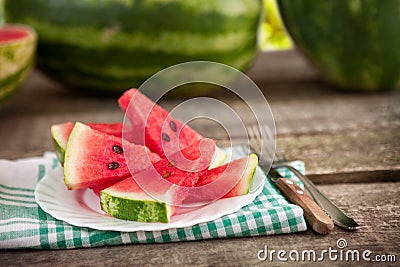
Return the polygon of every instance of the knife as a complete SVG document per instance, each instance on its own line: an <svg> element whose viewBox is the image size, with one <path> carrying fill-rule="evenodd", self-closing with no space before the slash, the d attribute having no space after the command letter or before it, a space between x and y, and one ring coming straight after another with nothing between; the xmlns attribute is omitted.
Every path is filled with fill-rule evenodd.
<svg viewBox="0 0 400 267"><path fill-rule="evenodd" d="M301 173L295 168L287 164L275 164L274 167L285 167L293 173L302 181L306 188L310 193L313 197L315 201L332 219L335 224L340 227L346 230L353 231L359 229L360 226L350 217L348 216L338 207L321 192L306 176Z"/></svg>
<svg viewBox="0 0 400 267"><path fill-rule="evenodd" d="M306 220L313 230L321 234L329 234L334 228L334 224L332 220L310 196L292 180L283 177L279 173L274 167L270 167L268 174L268 177L275 183L278 188L287 199L294 204L298 205L302 208L304 212L304 216ZM261 169L266 170L262 165L260 165Z"/></svg>

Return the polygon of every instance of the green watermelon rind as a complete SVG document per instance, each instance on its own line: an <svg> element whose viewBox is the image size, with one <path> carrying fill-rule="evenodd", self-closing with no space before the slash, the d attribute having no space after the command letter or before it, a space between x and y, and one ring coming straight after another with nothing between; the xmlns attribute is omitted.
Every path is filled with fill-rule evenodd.
<svg viewBox="0 0 400 267"><path fill-rule="evenodd" d="M56 156L60 163L64 163L65 157L65 153L68 140L65 140L65 138L62 131L64 129L61 129L62 125L60 124L56 124L58 125L52 125L51 128L51 132L53 143L55 150ZM64 125L67 123L71 123L71 130L73 127L73 123L71 122L66 122Z"/></svg>
<svg viewBox="0 0 400 267"><path fill-rule="evenodd" d="M79 177L70 171L72 170L76 171L76 169L71 167L70 169L68 166L68 162L74 163L74 159L72 159L70 155L70 151L72 151L77 148L76 147L75 143L72 143L68 141L75 138L79 139L79 132L82 128L81 123L77 122L74 126L69 136L69 138L65 149L64 158L64 182L67 187L69 190L74 189L71 187L71 183L73 183L74 177ZM71 160L67 159L71 158ZM70 165L73 166L73 164Z"/></svg>
<svg viewBox="0 0 400 267"><path fill-rule="evenodd" d="M0 81L0 103L4 102L6 100L19 90L19 89L29 74L32 68L32 65L33 61L29 62L23 67L15 73L13 74L9 77Z"/></svg>
<svg viewBox="0 0 400 267"><path fill-rule="evenodd" d="M220 166L225 162L227 158L227 154L220 148L217 145L216 147L215 156L209 167L209 169L212 169Z"/></svg>
<svg viewBox="0 0 400 267"><path fill-rule="evenodd" d="M107 189L100 191L100 205L102 210L107 213L113 217L120 219L141 222L155 222L168 223L170 216L169 206L164 202L159 202L154 200L148 199L135 200L124 197L119 196L118 192L113 192Z"/></svg>
<svg viewBox="0 0 400 267"><path fill-rule="evenodd" d="M243 195L245 195L249 193L251 186L253 182L255 173L258 165L258 156L254 154L252 154L248 156L248 163L240 181L236 184L234 188L225 195L224 194L224 198L233 197Z"/></svg>
<svg viewBox="0 0 400 267"><path fill-rule="evenodd" d="M52 137L54 138L52 138L55 150L55 153L58 160L61 164L63 164L65 160L65 151L66 147L61 146L56 138Z"/></svg>

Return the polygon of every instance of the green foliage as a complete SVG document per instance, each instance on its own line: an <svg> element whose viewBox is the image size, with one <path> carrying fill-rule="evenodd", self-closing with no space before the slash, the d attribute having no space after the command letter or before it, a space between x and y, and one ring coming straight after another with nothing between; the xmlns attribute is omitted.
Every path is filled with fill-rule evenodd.
<svg viewBox="0 0 400 267"><path fill-rule="evenodd" d="M292 46L292 42L290 38L286 32L280 16L279 10L277 5L276 0L264 0L264 18L261 27L260 36L260 46L262 50L269 50L290 49Z"/></svg>

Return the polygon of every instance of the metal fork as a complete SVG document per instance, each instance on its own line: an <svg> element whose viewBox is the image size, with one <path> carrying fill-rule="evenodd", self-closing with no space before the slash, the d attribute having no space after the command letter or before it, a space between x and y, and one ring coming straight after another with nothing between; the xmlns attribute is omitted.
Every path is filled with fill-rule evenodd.
<svg viewBox="0 0 400 267"><path fill-rule="evenodd" d="M272 169L281 168L286 168L294 174L303 183L306 190L312 197L317 204L328 214L336 225L346 230L356 230L360 227L352 218L347 215L334 203L320 191L308 177L303 174L298 170L289 164L289 161L285 157L283 153L276 147L274 155L274 160L272 165ZM259 144L255 144L255 142L268 141L268 129L265 129L266 126L257 127L256 125L252 127L247 127L249 134L250 144L253 148L261 145Z"/></svg>

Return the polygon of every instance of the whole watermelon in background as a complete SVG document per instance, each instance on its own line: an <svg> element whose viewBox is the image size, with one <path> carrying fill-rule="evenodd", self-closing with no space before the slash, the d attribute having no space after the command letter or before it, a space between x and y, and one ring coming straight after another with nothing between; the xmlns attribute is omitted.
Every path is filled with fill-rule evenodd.
<svg viewBox="0 0 400 267"><path fill-rule="evenodd" d="M324 1L304 0L278 0L279 6L283 20L288 31L295 43L318 69L325 79L344 90L351 90L372 91L396 88L400 87L400 1L396 0L328 0Z"/></svg>
<svg viewBox="0 0 400 267"><path fill-rule="evenodd" d="M200 1L158 0L104 0L100 1L86 0L7 0L5 8L7 20L32 25L38 32L40 37L38 49L38 66L52 77L71 86L100 91L119 93L131 87L138 86L147 78L164 68L178 63L195 60L207 60L220 62L244 70L252 61L257 51L257 35L262 9L262 0L204 0Z"/></svg>

